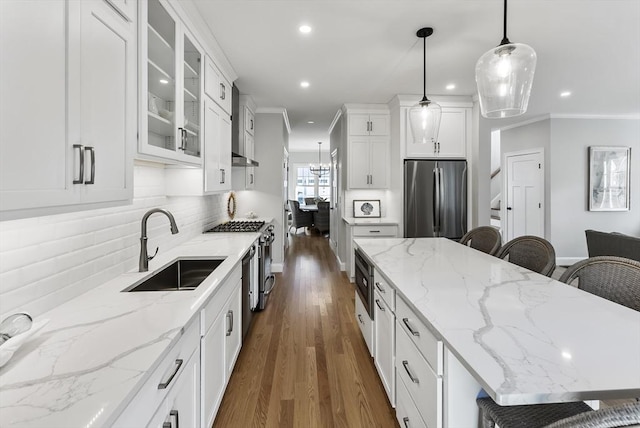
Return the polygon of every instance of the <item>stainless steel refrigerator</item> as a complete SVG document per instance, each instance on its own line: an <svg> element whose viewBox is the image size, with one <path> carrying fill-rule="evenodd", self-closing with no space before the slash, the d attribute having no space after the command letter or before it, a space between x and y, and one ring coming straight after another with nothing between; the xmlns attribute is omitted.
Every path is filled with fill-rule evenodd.
<svg viewBox="0 0 640 428"><path fill-rule="evenodd" d="M404 171L404 237L445 237L453 239L460 239L467 230L467 163L463 160L405 160Z"/></svg>

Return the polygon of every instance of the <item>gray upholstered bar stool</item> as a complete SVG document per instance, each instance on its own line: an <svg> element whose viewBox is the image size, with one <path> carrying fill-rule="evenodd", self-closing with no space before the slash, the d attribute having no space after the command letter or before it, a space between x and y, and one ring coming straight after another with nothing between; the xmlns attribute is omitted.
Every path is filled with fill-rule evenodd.
<svg viewBox="0 0 640 428"><path fill-rule="evenodd" d="M480 226L468 231L461 239L459 243L491 255L495 255L501 247L501 236L499 231L497 228L490 226Z"/></svg>

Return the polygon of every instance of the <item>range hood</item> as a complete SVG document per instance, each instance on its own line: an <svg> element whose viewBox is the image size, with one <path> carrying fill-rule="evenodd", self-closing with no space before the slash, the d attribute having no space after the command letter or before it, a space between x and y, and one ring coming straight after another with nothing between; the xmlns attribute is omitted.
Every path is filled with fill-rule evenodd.
<svg viewBox="0 0 640 428"><path fill-rule="evenodd" d="M260 166L258 162L245 156L245 151L244 144L240 143L245 141L241 136L240 132L245 132L240 130L240 107L239 98L240 94L239 90L235 84L233 84L232 89L232 166L237 167L255 167Z"/></svg>

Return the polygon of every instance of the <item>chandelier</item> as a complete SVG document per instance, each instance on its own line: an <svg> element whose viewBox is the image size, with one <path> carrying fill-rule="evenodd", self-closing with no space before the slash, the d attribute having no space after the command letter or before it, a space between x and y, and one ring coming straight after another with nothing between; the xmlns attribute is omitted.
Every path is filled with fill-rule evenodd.
<svg viewBox="0 0 640 428"><path fill-rule="evenodd" d="M321 164L321 146L322 142L318 142L318 161L317 165L311 164L310 163L309 169L311 173L319 177L321 177L329 174L330 168L330 166L325 164Z"/></svg>

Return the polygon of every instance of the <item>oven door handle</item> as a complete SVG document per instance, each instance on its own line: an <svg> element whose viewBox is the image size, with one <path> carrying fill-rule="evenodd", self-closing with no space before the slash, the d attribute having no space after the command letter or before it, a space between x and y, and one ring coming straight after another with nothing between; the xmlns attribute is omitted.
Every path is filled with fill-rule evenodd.
<svg viewBox="0 0 640 428"><path fill-rule="evenodd" d="M265 281L273 280L272 281L272 283L271 287L267 290L266 288L263 294L266 295L270 294L273 290L276 284L276 278L274 274L272 274L268 276Z"/></svg>

